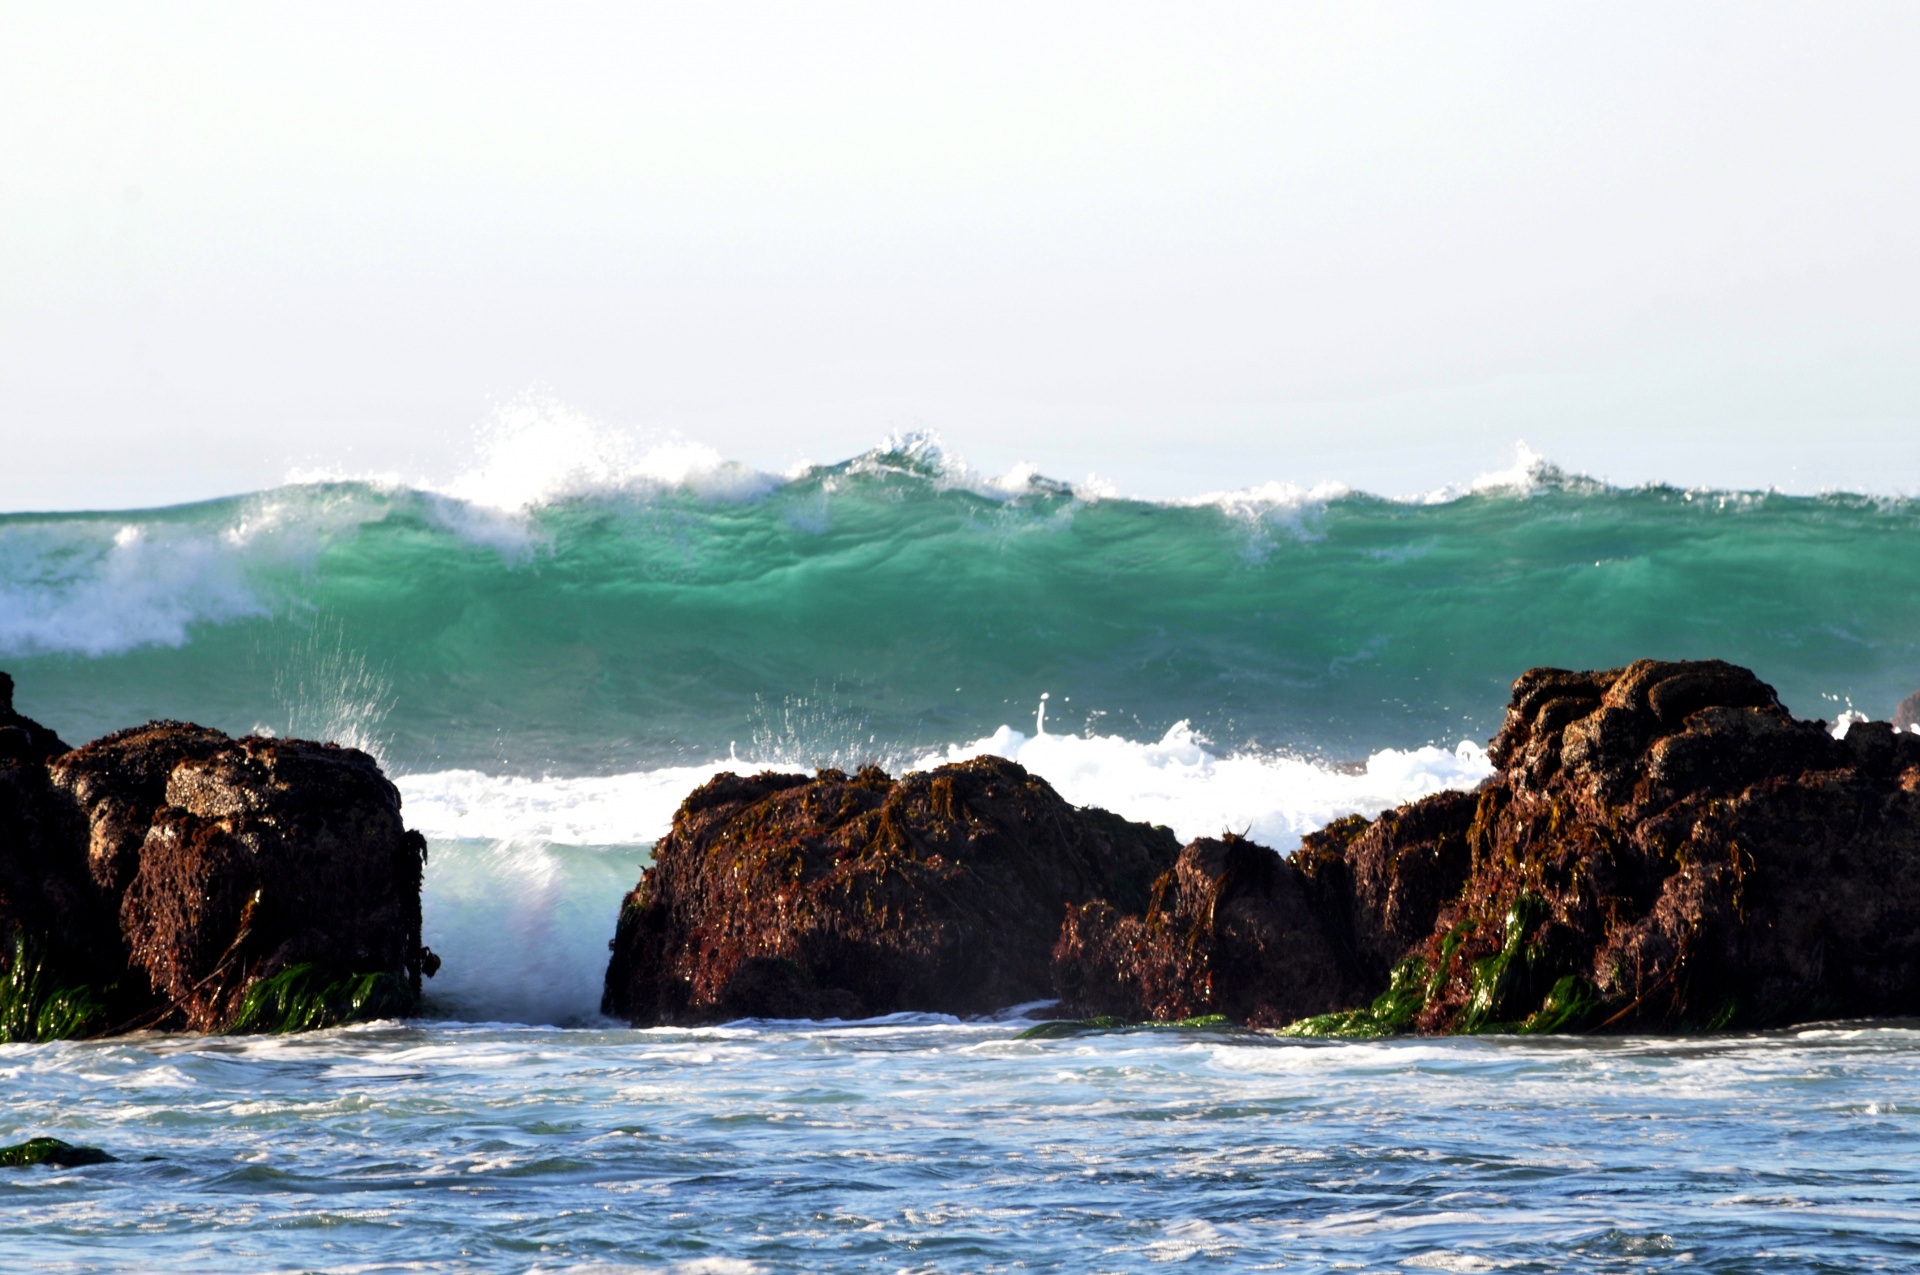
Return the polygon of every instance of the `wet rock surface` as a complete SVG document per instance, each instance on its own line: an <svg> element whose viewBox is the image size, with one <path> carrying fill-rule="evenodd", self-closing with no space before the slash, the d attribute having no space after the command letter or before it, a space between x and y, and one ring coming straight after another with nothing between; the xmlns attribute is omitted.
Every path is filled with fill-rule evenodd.
<svg viewBox="0 0 1920 1275"><path fill-rule="evenodd" d="M28 1039L153 1028L211 1031L319 1026L370 1013L406 1012L437 962L421 944L420 886L426 847L401 821L399 794L370 755L329 744L228 735L189 723L157 722L111 735L77 750L51 751L52 733L10 712L0 732L12 731L33 746L0 757L0 1037Z"/></svg>
<svg viewBox="0 0 1920 1275"><path fill-rule="evenodd" d="M855 774L720 776L689 796L621 912L606 983L604 1011L640 1024L762 1017L852 1017L907 1010L978 1014L1052 996L1052 955L1068 906L1103 899L1128 912L1145 909L1153 883L1171 867L1179 848L1171 832L1072 806L1014 762L984 757L895 780L873 767Z"/></svg>
<svg viewBox="0 0 1920 1275"><path fill-rule="evenodd" d="M1615 1030L1679 1031L1768 1026L1819 1018L1920 1013L1920 737L1881 723L1856 723L1838 740L1823 723L1794 720L1753 673L1722 662L1643 662L1599 673L1536 668L1520 678L1490 755L1500 771L1475 793L1443 793L1369 821L1345 819L1310 837L1286 866L1299 888L1246 890L1192 872L1163 879L1143 916L1080 908L1059 945L1057 975L1067 1011L1175 1019L1210 1010L1264 1023L1283 1005L1317 1017L1295 1029L1323 1033ZM1366 992L1339 1005L1325 947L1303 938L1300 899L1310 899L1350 984ZM1274 959L1274 934L1285 933L1299 957ZM1221 980L1225 968L1239 968L1248 986Z"/></svg>
<svg viewBox="0 0 1920 1275"><path fill-rule="evenodd" d="M69 1168L116 1162L117 1158L96 1147L72 1144L53 1137L37 1137L18 1144L0 1147L0 1167L19 1168L41 1165L57 1168Z"/></svg>
<svg viewBox="0 0 1920 1275"><path fill-rule="evenodd" d="M1226 1020L1311 1034L1605 1030L1687 1031L1770 1026L1815 1018L1920 1014L1920 735L1860 722L1836 739L1825 723L1795 720L1752 672L1717 661L1643 662L1607 671L1531 670L1519 679L1490 754L1499 772L1474 792L1443 792L1369 820L1351 816L1309 836L1290 858L1231 835L1176 849L1170 833L1069 805L1016 764L988 757L895 781L881 772L719 777L689 797L620 915L604 1008L635 1023L876 1014L905 1009L977 1014L1056 994L1063 1013L1104 1022Z"/></svg>
<svg viewBox="0 0 1920 1275"><path fill-rule="evenodd" d="M1055 951L1055 987L1066 1012L1083 1017L1178 1020L1220 1015L1253 1026L1278 1026L1362 1000L1366 989L1340 939L1336 919L1317 903L1315 883L1297 863L1240 837L1196 840L1181 851L1174 868L1157 882L1145 915L1131 915L1103 900L1070 908Z"/></svg>
<svg viewBox="0 0 1920 1275"><path fill-rule="evenodd" d="M1501 773L1482 790L1468 832L1473 874L1417 954L1430 970L1432 991L1416 1022L1423 1031L1466 1030L1560 1014L1587 998L1586 1025L1646 1029L1765 1026L1812 1018L1909 1014L1920 1010L1920 736L1896 734L1887 723L1856 723L1838 740L1823 723L1794 720L1752 672L1719 662L1644 662L1598 674L1535 669L1518 680L1503 728L1489 750Z"/></svg>

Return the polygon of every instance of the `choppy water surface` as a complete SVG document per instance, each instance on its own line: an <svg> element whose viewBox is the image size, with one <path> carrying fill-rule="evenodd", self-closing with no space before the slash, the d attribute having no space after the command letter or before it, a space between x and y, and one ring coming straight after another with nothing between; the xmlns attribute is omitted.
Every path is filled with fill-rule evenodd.
<svg viewBox="0 0 1920 1275"><path fill-rule="evenodd" d="M0 1048L5 1140L42 1132L108 1147L123 1164L0 1173L0 1246L12 1269L282 1270L847 1269L930 1271L1142 1269L1161 1263L1295 1270L1911 1270L1920 1265L1920 1032L1901 1027L1820 1028L1770 1036L1682 1041L1485 1039L1334 1044L1173 1031L1020 1042L1019 1023L897 1018L857 1025L747 1024L704 1030L572 1030L453 1024L366 1027L291 1039L156 1039Z"/></svg>

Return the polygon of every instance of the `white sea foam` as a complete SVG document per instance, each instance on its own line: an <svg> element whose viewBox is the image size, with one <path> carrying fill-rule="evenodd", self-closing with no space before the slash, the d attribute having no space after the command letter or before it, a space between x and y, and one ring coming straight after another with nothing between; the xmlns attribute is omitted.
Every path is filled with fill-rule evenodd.
<svg viewBox="0 0 1920 1275"><path fill-rule="evenodd" d="M1522 440L1515 443L1513 463L1503 468L1481 474L1466 483L1450 483L1425 492L1398 498L1402 503L1436 505L1449 503L1471 495L1501 494L1519 496L1530 495L1561 475L1562 471Z"/></svg>
<svg viewBox="0 0 1920 1275"><path fill-rule="evenodd" d="M1493 773L1483 748L1464 740L1453 751L1433 746L1374 752L1361 767L1336 768L1296 757L1264 755L1215 756L1184 721L1154 743L1140 743L1117 736L1026 735L1005 725L986 738L921 757L916 770L987 753L1012 759L1047 779L1069 802L1111 809L1133 820L1169 825L1183 841L1230 831L1284 851L1298 846L1301 836L1349 813L1368 814L1443 790L1471 788Z"/></svg>
<svg viewBox="0 0 1920 1275"><path fill-rule="evenodd" d="M671 434L640 433L613 428L543 395L527 394L506 403L477 435L474 462L446 484L424 484L424 489L482 509L517 515L561 500L666 489L689 489L707 497L739 499L763 495L780 484L779 478L724 459L715 449Z"/></svg>
<svg viewBox="0 0 1920 1275"><path fill-rule="evenodd" d="M236 502L227 517L207 520L134 513L121 518L82 516L13 522L0 535L0 656L62 652L98 657L146 646L182 646L195 624L218 624L269 613L271 605L260 579L263 573L297 571L309 565L327 538L374 515L354 496L296 500L272 493Z"/></svg>
<svg viewBox="0 0 1920 1275"><path fill-rule="evenodd" d="M1136 820L1168 825L1184 840L1231 830L1284 851L1298 845L1301 835L1349 813L1371 813L1443 790L1471 788L1493 773L1483 748L1466 740L1450 750L1430 745L1408 750L1384 749L1351 767L1333 767L1298 757L1267 755L1216 756L1184 721L1155 742L1141 743L1117 736L1033 735L1003 726L987 737L921 755L904 769L921 770L986 754L1007 757L1043 777L1073 804L1101 806ZM649 844L667 831L674 811L688 792L719 773L806 769L793 762L737 759L599 777L500 777L466 769L400 777L407 822L431 838L597 846Z"/></svg>
<svg viewBox="0 0 1920 1275"><path fill-rule="evenodd" d="M166 528L75 520L14 529L0 541L0 655L22 655L65 651L96 657L145 645L182 646L192 622L220 622L263 612L264 607L247 582L237 559L214 536L169 534Z"/></svg>
<svg viewBox="0 0 1920 1275"><path fill-rule="evenodd" d="M718 760L702 765L665 768L600 777L535 778L490 776L470 769L403 776L398 779L408 824L430 838L506 841L593 846L650 844L669 829L673 813L687 794L717 774L730 770L747 773L774 768L774 764Z"/></svg>
<svg viewBox="0 0 1920 1275"><path fill-rule="evenodd" d="M424 892L426 940L447 964L430 988L436 1005L462 1017L534 1022L578 1022L594 1015L620 898L634 884L650 844L669 829L674 811L689 792L718 773L805 769L792 761L730 760L599 777L500 777L467 770L401 776L405 818L430 839L431 851ZM1013 759L1050 781L1072 803L1105 807L1132 819L1169 825L1182 840L1233 830L1284 852L1298 845L1301 835L1345 814L1373 812L1444 789L1471 787L1491 772L1484 752L1474 745L1377 751L1361 766L1338 768L1282 756L1215 756L1184 722L1157 741L1141 743L1114 736L1028 735L1004 726L985 738L928 753L910 764L919 770L988 753Z"/></svg>

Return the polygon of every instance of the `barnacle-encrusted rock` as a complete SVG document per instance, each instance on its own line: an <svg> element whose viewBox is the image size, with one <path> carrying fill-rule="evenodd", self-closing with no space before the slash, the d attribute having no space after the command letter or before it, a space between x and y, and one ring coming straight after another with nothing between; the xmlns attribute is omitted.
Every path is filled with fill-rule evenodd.
<svg viewBox="0 0 1920 1275"><path fill-rule="evenodd" d="M1473 873L1417 954L1431 969L1432 991L1417 1020L1422 1031L1460 1030L1527 1021L1576 999L1588 999L1587 1025L1655 1029L1774 1024L1816 1017L1910 1014L1920 1010L1920 736L1895 733L1887 723L1856 723L1838 740L1823 723L1793 719L1753 673L1718 661L1641 663L1588 675L1536 669L1518 680L1505 725L1489 751L1502 772L1481 791L1469 830Z"/></svg>

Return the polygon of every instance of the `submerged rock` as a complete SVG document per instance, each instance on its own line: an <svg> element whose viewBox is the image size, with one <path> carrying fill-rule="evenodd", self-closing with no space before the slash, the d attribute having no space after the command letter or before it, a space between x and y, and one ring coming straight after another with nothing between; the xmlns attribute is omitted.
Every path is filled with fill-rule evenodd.
<svg viewBox="0 0 1920 1275"><path fill-rule="evenodd" d="M186 723L153 722L50 757L0 756L0 1038L32 1039L154 1027L201 1031L294 1029L410 1010L437 960L421 944L420 890L426 843L401 822L399 794L370 756L357 750L305 741L241 738Z"/></svg>
<svg viewBox="0 0 1920 1275"><path fill-rule="evenodd" d="M620 915L606 983L603 1011L642 1024L763 1016L860 1016L907 1010L976 1014L1051 996L1051 956L1068 906L1103 899L1134 912L1147 906L1149 886L1171 866L1179 846L1170 831L1071 806L1015 762L983 757L894 780L873 766L856 774L719 776L688 797Z"/></svg>
<svg viewBox="0 0 1920 1275"><path fill-rule="evenodd" d="M1836 741L1822 722L1796 721L1753 673L1721 662L1642 662L1605 672L1534 669L1517 680L1504 726L1489 748L1499 772L1473 794L1442 793L1368 821L1345 819L1310 837L1290 862L1277 858L1241 878L1292 882L1283 889L1240 885L1232 874L1176 873L1161 883L1142 917L1081 908L1063 936L1055 972L1069 1012L1175 1019L1210 1011L1268 1023L1279 1006L1300 1006L1302 1032L1357 1034L1601 1028L1672 1031L1780 1024L1813 1017L1920 1014L1920 736L1862 722ZM1358 995L1339 1002L1329 949ZM1300 901L1311 900L1325 943L1314 940Z"/></svg>
<svg viewBox="0 0 1920 1275"><path fill-rule="evenodd" d="M0 1147L0 1167L28 1167L42 1164L60 1168L68 1168L115 1162L117 1158L98 1148L73 1144L51 1137L37 1137L16 1145Z"/></svg>

